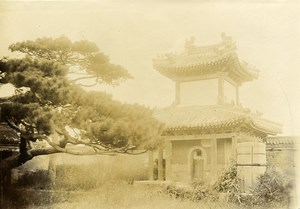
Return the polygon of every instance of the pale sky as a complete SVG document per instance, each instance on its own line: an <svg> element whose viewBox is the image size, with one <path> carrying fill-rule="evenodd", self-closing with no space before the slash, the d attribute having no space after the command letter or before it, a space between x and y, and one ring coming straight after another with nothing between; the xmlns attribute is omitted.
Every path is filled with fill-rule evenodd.
<svg viewBox="0 0 300 209"><path fill-rule="evenodd" d="M0 3L0 57L9 55L7 48L10 44L15 42L42 37L57 37L61 35L65 35L73 40L87 39L96 43L102 52L110 56L111 62L124 66L135 78L127 81L116 87L99 86L92 89L104 90L112 94L114 98L129 103L139 103L151 107L162 107L170 105L174 99L174 83L157 72L152 65L152 59L161 53L182 51L186 37L195 36L197 45L213 44L221 41L220 34L224 32L232 37L236 43L239 57L260 70L260 76L257 80L244 84L240 90L240 99L243 106L248 107L253 111L257 110L263 113L263 117L284 125L283 135L300 135L300 83L299 79L300 75L300 29L299 25L300 15L300 4L284 1L268 1L268 3L246 3L219 3L209 2L203 3L179 1L165 1L153 3L149 1L112 1L101 1L85 2L58 1L52 2L40 1L34 2ZM0 90L0 95L4 95L10 89L6 87Z"/></svg>

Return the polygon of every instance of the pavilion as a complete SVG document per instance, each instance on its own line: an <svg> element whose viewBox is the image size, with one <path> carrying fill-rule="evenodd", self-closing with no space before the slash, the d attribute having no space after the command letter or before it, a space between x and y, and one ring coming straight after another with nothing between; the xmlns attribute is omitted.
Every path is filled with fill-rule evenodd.
<svg viewBox="0 0 300 209"><path fill-rule="evenodd" d="M237 163L240 176L244 182L246 187L253 184L255 177L265 171L266 163L266 139L281 132L281 125L262 118L262 114L258 112L252 112L248 109L241 106L239 99L239 89L244 82L248 82L258 78L258 71L245 62L239 59L236 52L236 45L232 38L223 33L221 42L215 45L203 46L196 46L193 38L186 41L183 52L176 54L169 53L153 59L153 65L155 69L175 83L175 103L169 107L156 111L155 117L166 125L163 135L165 142L164 147L158 151L158 179L176 182L190 182L195 181L214 182L222 172L232 161ZM153 180L153 153L149 152L149 178ZM162 163L165 159L165 169Z"/></svg>

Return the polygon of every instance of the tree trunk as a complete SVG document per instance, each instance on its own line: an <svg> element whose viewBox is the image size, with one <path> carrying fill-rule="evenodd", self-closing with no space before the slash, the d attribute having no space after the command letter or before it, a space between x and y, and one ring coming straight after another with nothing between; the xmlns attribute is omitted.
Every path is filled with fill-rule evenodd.
<svg viewBox="0 0 300 209"><path fill-rule="evenodd" d="M49 171L50 178L52 182L52 184L55 184L56 174L57 157L58 156L53 155L49 157L48 171Z"/></svg>

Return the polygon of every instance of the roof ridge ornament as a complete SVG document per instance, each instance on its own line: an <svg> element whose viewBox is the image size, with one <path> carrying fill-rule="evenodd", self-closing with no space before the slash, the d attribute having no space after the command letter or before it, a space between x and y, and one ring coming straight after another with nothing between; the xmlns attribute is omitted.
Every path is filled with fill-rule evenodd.
<svg viewBox="0 0 300 209"><path fill-rule="evenodd" d="M185 50L187 50L187 51L195 47L195 38L196 37L192 36L190 38L185 40Z"/></svg>
<svg viewBox="0 0 300 209"><path fill-rule="evenodd" d="M255 79L258 77L258 72L251 69L251 67L242 63L238 58L236 51L236 44L231 37L222 32L221 36L221 40L219 43L210 45L198 46L195 43L195 37L193 36L187 39L186 39L184 48L183 52L179 53L169 53L159 56L155 59L153 59L153 67L157 70L163 75L173 80L182 80L186 78L190 79L192 77L202 77L219 72L225 67L231 79L232 79L238 83L241 83Z"/></svg>
<svg viewBox="0 0 300 209"><path fill-rule="evenodd" d="M225 47L228 51L228 49L231 50L235 50L236 48L236 44L233 40L231 36L225 34L227 33L223 32L221 34L222 43Z"/></svg>
<svg viewBox="0 0 300 209"><path fill-rule="evenodd" d="M225 31L224 33L223 31L221 34L222 41L227 42L232 42L233 41L231 36L226 35Z"/></svg>

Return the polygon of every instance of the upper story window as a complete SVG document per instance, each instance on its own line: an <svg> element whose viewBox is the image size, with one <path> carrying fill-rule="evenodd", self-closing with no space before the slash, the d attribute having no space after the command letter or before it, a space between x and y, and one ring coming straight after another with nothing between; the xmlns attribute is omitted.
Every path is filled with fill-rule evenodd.
<svg viewBox="0 0 300 209"><path fill-rule="evenodd" d="M180 105L187 106L216 105L218 100L218 79L206 79L208 80L189 81L180 83Z"/></svg>

